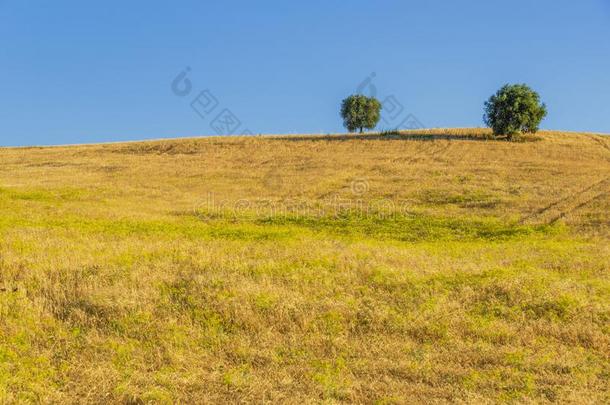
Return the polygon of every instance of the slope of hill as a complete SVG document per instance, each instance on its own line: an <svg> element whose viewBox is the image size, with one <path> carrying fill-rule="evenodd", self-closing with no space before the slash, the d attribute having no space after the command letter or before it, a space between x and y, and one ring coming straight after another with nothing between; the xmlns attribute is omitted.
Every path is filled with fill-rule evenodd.
<svg viewBox="0 0 610 405"><path fill-rule="evenodd" d="M610 375L610 138L589 134L545 132L519 143L488 140L484 129L408 131L397 135L206 138L67 147L0 149L0 401L110 402L329 401L333 402L492 401L501 400L603 402L609 399L607 382Z"/></svg>

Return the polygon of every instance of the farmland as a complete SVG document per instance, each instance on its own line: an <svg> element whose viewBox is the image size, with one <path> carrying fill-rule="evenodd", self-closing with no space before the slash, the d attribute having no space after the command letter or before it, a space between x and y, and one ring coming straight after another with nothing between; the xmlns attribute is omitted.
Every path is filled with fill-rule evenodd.
<svg viewBox="0 0 610 405"><path fill-rule="evenodd" d="M0 402L169 402L358 402L362 403L538 401L607 402L610 361L610 139L601 135L544 131L517 142L495 141L482 129L404 131L399 134L219 137L60 147L0 148Z"/></svg>

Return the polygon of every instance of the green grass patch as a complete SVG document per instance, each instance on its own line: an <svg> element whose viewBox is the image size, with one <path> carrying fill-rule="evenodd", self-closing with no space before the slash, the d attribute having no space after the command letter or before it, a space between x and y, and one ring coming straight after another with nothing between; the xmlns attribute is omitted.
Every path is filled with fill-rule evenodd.
<svg viewBox="0 0 610 405"><path fill-rule="evenodd" d="M427 205L456 205L465 208L495 208L503 202L500 198L486 192L478 190L472 191L465 191L461 193L453 193L441 190L424 190L418 197L421 202Z"/></svg>
<svg viewBox="0 0 610 405"><path fill-rule="evenodd" d="M239 240L248 241L283 240L297 239L307 235L350 238L357 240L361 239L392 240L403 242L438 241L460 241L477 240L496 241L511 240L531 236L550 236L562 233L566 228L560 224L548 225L525 225L506 221L493 217L473 217L445 218L419 214L415 215L367 216L345 214L337 216L290 216L286 215L204 220L197 216L182 216L169 219L139 220L124 218L111 219L105 218L85 218L78 216L49 215L33 219L25 216L6 216L0 219L0 231L17 227L50 228L58 228L68 232L73 231L85 234L91 233L112 236L158 236L170 238Z"/></svg>
<svg viewBox="0 0 610 405"><path fill-rule="evenodd" d="M0 188L0 200L37 202L46 203L56 203L82 200L86 194L85 190L74 188L48 189L34 189L26 190L7 188Z"/></svg>
<svg viewBox="0 0 610 405"><path fill-rule="evenodd" d="M473 240L502 240L513 239L530 235L555 235L563 231L563 227L559 225L522 225L515 222L506 222L494 217L475 217L445 218L419 214L406 216L397 214L390 217L351 215L347 214L338 216L315 217L297 216L279 216L256 219L254 223L262 225L287 226L295 226L333 235L353 237L365 237L379 239L390 239L409 242L426 241Z"/></svg>

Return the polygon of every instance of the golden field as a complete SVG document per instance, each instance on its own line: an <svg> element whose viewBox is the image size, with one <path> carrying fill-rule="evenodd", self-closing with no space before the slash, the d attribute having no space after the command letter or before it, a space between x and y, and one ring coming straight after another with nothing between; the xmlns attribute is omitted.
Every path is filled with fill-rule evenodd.
<svg viewBox="0 0 610 405"><path fill-rule="evenodd" d="M552 402L602 403L610 401L610 139L600 135L543 131L520 142L495 141L482 129L408 131L395 134L202 138L81 146L0 149L0 403L219 403L232 402L335 403Z"/></svg>

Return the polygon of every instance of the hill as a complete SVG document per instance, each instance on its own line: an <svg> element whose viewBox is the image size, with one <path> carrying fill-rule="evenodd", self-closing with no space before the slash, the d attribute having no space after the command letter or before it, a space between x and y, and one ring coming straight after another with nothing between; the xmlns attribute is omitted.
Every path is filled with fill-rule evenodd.
<svg viewBox="0 0 610 405"><path fill-rule="evenodd" d="M610 138L593 134L542 132L518 142L492 141L484 129L406 131L396 135L199 138L67 147L0 149L0 401L67 402L340 402L549 401L604 402L609 400L610 352Z"/></svg>

